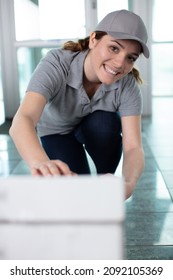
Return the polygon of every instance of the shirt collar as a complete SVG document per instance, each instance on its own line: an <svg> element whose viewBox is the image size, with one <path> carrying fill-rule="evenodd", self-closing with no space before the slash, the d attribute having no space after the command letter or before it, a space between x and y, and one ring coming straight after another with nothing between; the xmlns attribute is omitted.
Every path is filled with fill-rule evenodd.
<svg viewBox="0 0 173 280"><path fill-rule="evenodd" d="M88 50L86 51L79 52L77 56L75 56L75 57L71 63L67 79L67 84L72 87L77 89L81 88L81 87L83 80L83 75L84 61L86 56L88 52Z"/></svg>

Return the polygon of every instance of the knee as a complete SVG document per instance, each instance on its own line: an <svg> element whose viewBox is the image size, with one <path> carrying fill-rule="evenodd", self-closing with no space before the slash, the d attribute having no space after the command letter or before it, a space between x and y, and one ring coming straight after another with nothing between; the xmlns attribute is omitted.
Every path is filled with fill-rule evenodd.
<svg viewBox="0 0 173 280"><path fill-rule="evenodd" d="M87 116L83 121L82 126L82 130L84 134L87 133L91 134L89 135L95 134L99 135L100 133L103 137L104 134L106 136L110 134L113 135L120 135L122 130L121 127L121 120L119 114L115 112L97 111L95 111L95 112Z"/></svg>

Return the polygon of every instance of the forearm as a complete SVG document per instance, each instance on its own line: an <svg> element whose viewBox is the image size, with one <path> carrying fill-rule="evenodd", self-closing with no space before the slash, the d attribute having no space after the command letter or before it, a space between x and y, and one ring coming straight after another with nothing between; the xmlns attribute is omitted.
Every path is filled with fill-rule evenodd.
<svg viewBox="0 0 173 280"><path fill-rule="evenodd" d="M125 152L123 156L123 163L122 172L125 182L126 194L126 198L130 197L142 172L144 168L144 155L143 150L142 148L138 148L136 149L135 149Z"/></svg>
<svg viewBox="0 0 173 280"><path fill-rule="evenodd" d="M54 160L50 160L41 145L36 132L34 123L31 118L29 118L22 116L18 119L18 116L15 116L12 126L9 131L12 138L22 158L25 160L29 167L32 175L37 176L64 175L68 175L72 176L77 175L72 171L71 171L67 164L58 159Z"/></svg>
<svg viewBox="0 0 173 280"><path fill-rule="evenodd" d="M20 122L16 117L14 120L9 132L14 142L19 153L29 166L30 167L31 167L35 164L48 160L48 158L46 154L41 145L36 132L34 124L31 120L25 117L20 118Z"/></svg>

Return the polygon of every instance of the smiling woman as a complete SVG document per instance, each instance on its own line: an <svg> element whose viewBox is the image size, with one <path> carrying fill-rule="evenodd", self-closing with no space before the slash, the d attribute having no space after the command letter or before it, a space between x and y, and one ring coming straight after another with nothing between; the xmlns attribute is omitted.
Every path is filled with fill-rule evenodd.
<svg viewBox="0 0 173 280"><path fill-rule="evenodd" d="M96 82L96 83L100 82L108 85L116 82L131 72L134 65L134 63L139 56L141 52L141 46L139 42L132 40L113 40L113 38L108 35L103 36L102 40L97 40L95 37L95 32L93 32L90 37L89 47L91 51L87 55L84 66L85 71L85 75L89 82Z"/></svg>
<svg viewBox="0 0 173 280"><path fill-rule="evenodd" d="M126 10L120 10L109 13L95 28L89 37L75 42L68 41L61 49L53 49L41 60L31 78L27 88L27 93L14 118L10 133L21 155L30 167L31 174L43 176L52 175L63 175L90 174L90 169L86 155L86 151L93 160L98 174L114 174L119 163L123 149L123 164L122 175L124 179L126 188L126 198L131 195L144 166L144 159L141 136L142 97L138 83L139 77L138 70L134 71L134 64L140 54L149 57L149 51L147 45L147 31L141 18L137 15Z"/></svg>

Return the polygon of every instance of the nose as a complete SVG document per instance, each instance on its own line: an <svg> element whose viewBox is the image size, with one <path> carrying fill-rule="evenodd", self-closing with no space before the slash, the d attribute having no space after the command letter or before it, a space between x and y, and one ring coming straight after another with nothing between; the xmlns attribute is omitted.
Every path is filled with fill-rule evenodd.
<svg viewBox="0 0 173 280"><path fill-rule="evenodd" d="M119 53L119 54L115 56L113 60L114 60L114 65L117 69L121 70L124 69L125 65L125 56L124 55Z"/></svg>

